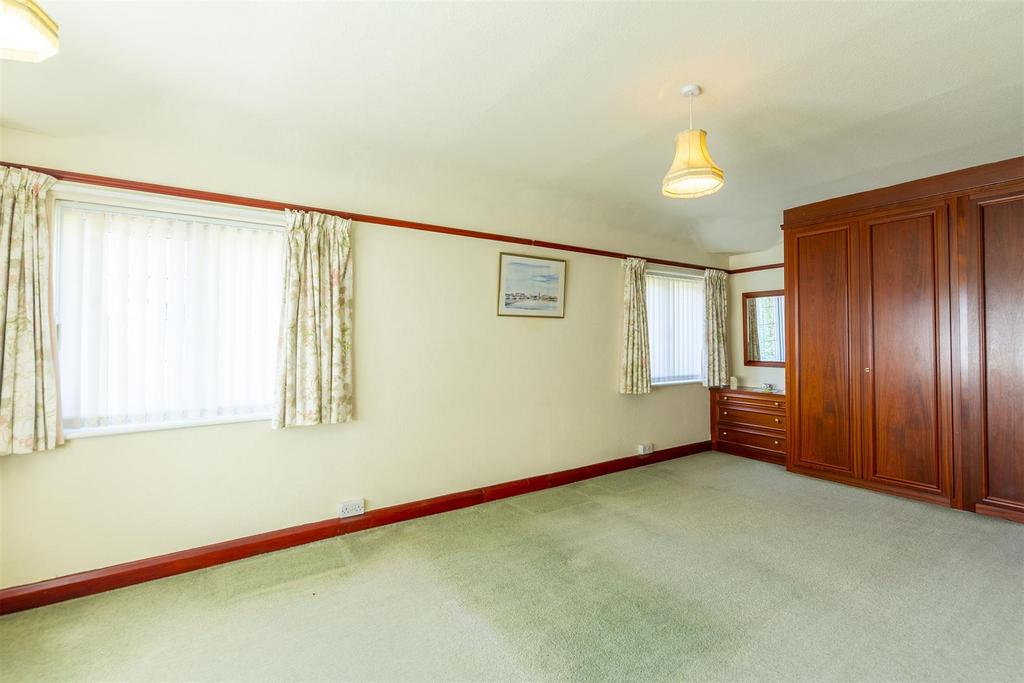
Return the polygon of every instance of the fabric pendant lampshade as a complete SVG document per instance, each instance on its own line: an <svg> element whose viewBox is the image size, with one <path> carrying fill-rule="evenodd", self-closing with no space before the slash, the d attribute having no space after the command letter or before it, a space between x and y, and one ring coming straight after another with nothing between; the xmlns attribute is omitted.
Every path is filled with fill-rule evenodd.
<svg viewBox="0 0 1024 683"><path fill-rule="evenodd" d="M40 62L58 53L59 49L58 26L39 5L31 0L0 0L0 59L5 59L30 62Z"/></svg>
<svg viewBox="0 0 1024 683"><path fill-rule="evenodd" d="M673 162L663 181L662 193L666 196L674 198L695 198L711 194L719 190L724 184L724 173L712 160L708 151L706 141L706 131L698 129L689 129L677 135Z"/></svg>

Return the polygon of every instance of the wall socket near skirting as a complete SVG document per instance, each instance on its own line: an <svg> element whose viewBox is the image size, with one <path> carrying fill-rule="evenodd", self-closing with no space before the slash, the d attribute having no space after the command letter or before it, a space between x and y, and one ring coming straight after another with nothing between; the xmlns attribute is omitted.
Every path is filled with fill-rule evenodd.
<svg viewBox="0 0 1024 683"><path fill-rule="evenodd" d="M339 503L338 510L338 516L342 518L357 516L365 513L365 506L364 499L360 498L346 501Z"/></svg>
<svg viewBox="0 0 1024 683"><path fill-rule="evenodd" d="M637 455L650 455L654 450L654 446L652 442L643 442L637 445Z"/></svg>

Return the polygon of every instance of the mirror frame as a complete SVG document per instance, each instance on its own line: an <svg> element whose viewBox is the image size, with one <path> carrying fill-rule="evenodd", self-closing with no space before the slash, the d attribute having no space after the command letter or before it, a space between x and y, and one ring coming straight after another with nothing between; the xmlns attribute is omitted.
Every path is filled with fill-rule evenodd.
<svg viewBox="0 0 1024 683"><path fill-rule="evenodd" d="M747 312L748 306L747 301L751 298L756 298L780 296L785 296L785 290L768 290L742 293L742 304L741 313L743 324L743 354L745 366L776 367L785 368L785 361L757 361L749 359L749 353Z"/></svg>

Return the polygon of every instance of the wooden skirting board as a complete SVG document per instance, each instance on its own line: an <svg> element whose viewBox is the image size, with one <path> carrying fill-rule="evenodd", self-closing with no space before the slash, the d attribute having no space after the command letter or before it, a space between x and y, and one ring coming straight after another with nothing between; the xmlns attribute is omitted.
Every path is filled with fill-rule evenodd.
<svg viewBox="0 0 1024 683"><path fill-rule="evenodd" d="M330 519L163 555L8 588L0 590L0 614L7 614L213 566L249 557L372 528L476 505L487 502L563 485L595 477L711 450L711 441L704 441L660 450L645 456L634 455L575 468L373 510L355 517Z"/></svg>

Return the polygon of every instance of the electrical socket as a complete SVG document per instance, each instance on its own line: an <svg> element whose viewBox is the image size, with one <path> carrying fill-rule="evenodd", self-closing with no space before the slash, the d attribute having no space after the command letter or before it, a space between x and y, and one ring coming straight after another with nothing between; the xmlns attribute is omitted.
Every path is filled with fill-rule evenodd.
<svg viewBox="0 0 1024 683"><path fill-rule="evenodd" d="M365 513L365 506L364 499L360 498L342 502L339 504L338 515L341 518L357 516Z"/></svg>
<svg viewBox="0 0 1024 683"><path fill-rule="evenodd" d="M643 442L637 445L637 455L650 455L654 450L654 446L652 442Z"/></svg>

